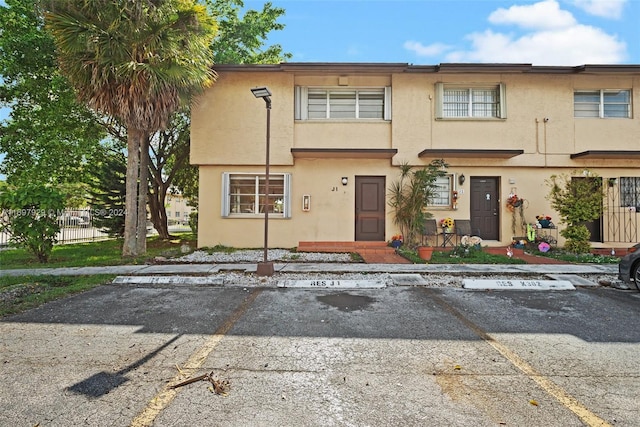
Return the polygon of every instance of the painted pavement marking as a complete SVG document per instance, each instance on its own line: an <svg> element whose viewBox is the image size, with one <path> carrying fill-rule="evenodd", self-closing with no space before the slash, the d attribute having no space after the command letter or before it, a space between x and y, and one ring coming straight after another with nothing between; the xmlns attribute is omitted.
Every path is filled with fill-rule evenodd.
<svg viewBox="0 0 640 427"><path fill-rule="evenodd" d="M204 276L118 276L111 282L114 284L144 284L167 285L184 285L207 286L219 286L223 285L223 278Z"/></svg>
<svg viewBox="0 0 640 427"><path fill-rule="evenodd" d="M438 304L448 312L454 316L481 338L495 349L501 354L514 366L523 372L525 375L536 383L551 396L555 398L562 405L578 416L582 422L591 427L613 427L611 424L594 413L566 391L547 377L536 371L534 367L524 360L508 347L500 342L482 329L466 317L443 299L431 293L430 297Z"/></svg>
<svg viewBox="0 0 640 427"><path fill-rule="evenodd" d="M324 289L364 289L385 288L386 284L384 280L330 280L286 280L277 282L277 286L281 288L301 288Z"/></svg>
<svg viewBox="0 0 640 427"><path fill-rule="evenodd" d="M506 280L484 279L463 279L463 286L465 289L486 290L575 290L575 288L568 280L524 280L510 279Z"/></svg>
<svg viewBox="0 0 640 427"><path fill-rule="evenodd" d="M131 422L130 427L145 427L152 426L156 418L173 400L177 395L180 389L171 388L172 386L181 382L186 378L192 377L205 361L219 343L235 324L245 313L261 292L261 289L255 288L238 307L203 345L192 354L182 368L182 372L177 375L170 381L165 386L161 391L148 402L144 410L135 418Z"/></svg>

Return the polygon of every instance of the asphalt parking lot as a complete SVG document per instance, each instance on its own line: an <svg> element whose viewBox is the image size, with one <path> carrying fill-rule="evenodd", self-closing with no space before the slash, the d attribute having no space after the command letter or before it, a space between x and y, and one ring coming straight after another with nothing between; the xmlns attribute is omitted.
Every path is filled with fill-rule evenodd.
<svg viewBox="0 0 640 427"><path fill-rule="evenodd" d="M214 426L412 426L435 425L460 426L527 426L640 425L640 292L595 287L566 291L471 291L458 288L401 287L351 290L122 285L108 285L2 320L0 353L4 383L0 393L0 425L31 426L143 426L209 425ZM225 395L216 394L212 382L201 381L173 389L168 386L204 373L224 387Z"/></svg>

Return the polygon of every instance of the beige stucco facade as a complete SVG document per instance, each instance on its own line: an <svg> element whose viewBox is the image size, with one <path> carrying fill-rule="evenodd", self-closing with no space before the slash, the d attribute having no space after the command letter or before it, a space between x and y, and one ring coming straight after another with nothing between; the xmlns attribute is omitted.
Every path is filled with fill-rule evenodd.
<svg viewBox="0 0 640 427"><path fill-rule="evenodd" d="M475 211L472 186L489 176L497 186L496 233L483 243L494 246L510 244L514 236L511 213L504 202L512 192L525 199L525 221L534 222L536 215L545 214L559 220L546 198L549 188L545 182L551 175L588 170L604 178L640 177L640 66L533 67L522 65L471 65L411 66L404 64L284 64L260 66L218 66L218 80L192 107L191 163L200 166L199 224L198 246L262 247L264 215L223 215L223 173L264 174L266 125L266 104L253 96L249 89L266 85L271 92L270 131L270 173L290 174L290 209L288 217L271 216L269 222L269 247L296 247L300 241L357 241L356 177L383 177L387 189L398 177L400 164L425 165L435 158L443 158L449 165L452 187L458 194L457 204L430 209L435 218L471 219ZM385 102L391 116L384 119L339 119L305 120L296 118L296 87L339 89L354 88L387 88L390 94ZM438 84L468 86L502 86L501 99L506 117L485 119L438 119ZM593 247L626 247L640 238L637 228L639 213L617 204L614 183ZM574 118L574 90L624 89L631 92L630 118ZM391 210L385 202L384 241L397 232ZM304 195L311 197L309 210L303 210ZM463 173L467 180L460 185L458 177ZM342 176L348 179L347 186L341 183Z"/></svg>

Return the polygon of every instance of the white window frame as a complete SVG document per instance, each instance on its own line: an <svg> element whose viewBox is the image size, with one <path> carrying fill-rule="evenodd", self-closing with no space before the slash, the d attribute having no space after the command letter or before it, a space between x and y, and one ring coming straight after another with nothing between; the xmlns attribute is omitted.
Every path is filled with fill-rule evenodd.
<svg viewBox="0 0 640 427"><path fill-rule="evenodd" d="M628 89L576 89L574 92L574 118L590 118L613 119L619 118L628 119L632 117L631 111L632 101L632 90ZM627 93L627 101L623 102L607 101L606 94L616 94L623 92ZM612 115L607 110L607 106L619 106L621 105L626 106L626 115ZM577 101L575 97L579 94L590 94L598 96L598 102L593 102ZM588 111L592 114L587 115Z"/></svg>
<svg viewBox="0 0 640 427"><path fill-rule="evenodd" d="M447 174L441 177L437 177L434 183L434 196L428 201L427 208L438 208L447 209L452 207L452 195L454 190L453 183L453 174Z"/></svg>
<svg viewBox="0 0 640 427"><path fill-rule="evenodd" d="M295 86L295 108L294 115L296 120L348 120L377 121L382 120L387 121L391 121L391 87L359 87L355 88L347 87L315 87ZM383 98L383 111L382 117L370 118L366 118L360 117L360 94L372 93L373 92L379 92ZM331 106L341 104L338 102L331 103L331 94L348 94L353 92L354 96L353 105L355 110L354 117L343 118L331 117ZM321 92L325 92L325 116L310 118L309 107L310 96L309 91L317 95ZM349 105L350 103L343 102L342 105Z"/></svg>
<svg viewBox="0 0 640 427"><path fill-rule="evenodd" d="M488 84L448 84L441 82L435 84L436 102L436 119L443 120L494 120L507 118L506 99L506 87L504 83ZM468 94L467 107L464 114L451 116L447 115L444 107L445 101L445 94L447 90L467 91ZM475 112L474 105L474 93L487 90L493 90L497 91L497 105L495 111L495 115L479 115Z"/></svg>
<svg viewBox="0 0 640 427"><path fill-rule="evenodd" d="M229 218L251 218L264 217L264 212L260 212L260 198L265 195L259 193L260 181L264 179L266 173L238 172L225 172L222 174L221 211L222 217ZM253 178L255 181L254 194L254 206L251 212L232 212L231 193L231 185L234 177L243 178ZM282 179L283 185L283 194L275 196L270 185L270 201L272 205L279 205L269 212L269 218L291 218L291 173L269 173L270 183L274 179Z"/></svg>

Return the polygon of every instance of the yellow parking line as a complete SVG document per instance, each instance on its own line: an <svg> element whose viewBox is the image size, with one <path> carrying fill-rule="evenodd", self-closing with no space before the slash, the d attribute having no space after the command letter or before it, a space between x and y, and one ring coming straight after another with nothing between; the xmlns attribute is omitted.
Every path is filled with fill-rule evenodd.
<svg viewBox="0 0 640 427"><path fill-rule="evenodd" d="M186 378L192 377L201 366L222 339L239 319L248 309L260 293L261 289L254 289L243 302L207 340L204 344L192 354L182 368L180 373L173 378L164 388L150 400L144 410L132 420L130 427L147 427L152 425L157 417L173 400L177 395L179 389L175 389L171 388L172 385L177 384Z"/></svg>
<svg viewBox="0 0 640 427"><path fill-rule="evenodd" d="M574 413L586 424L593 427L612 427L612 425L598 416L577 400L561 387L556 384L547 377L538 372L527 362L506 346L498 341L476 325L444 300L432 294L430 294L434 301L458 319L480 337L500 353L514 366L519 369L528 377L535 382L550 395L557 399L562 405Z"/></svg>

